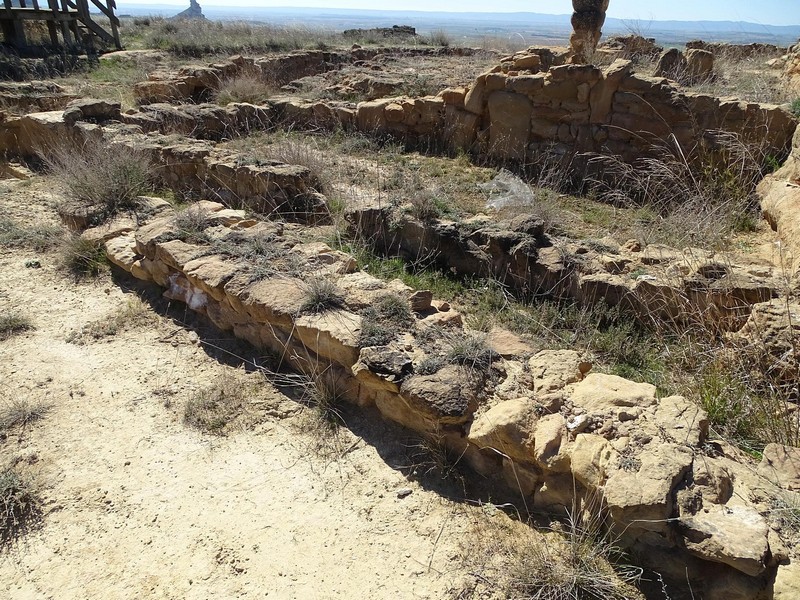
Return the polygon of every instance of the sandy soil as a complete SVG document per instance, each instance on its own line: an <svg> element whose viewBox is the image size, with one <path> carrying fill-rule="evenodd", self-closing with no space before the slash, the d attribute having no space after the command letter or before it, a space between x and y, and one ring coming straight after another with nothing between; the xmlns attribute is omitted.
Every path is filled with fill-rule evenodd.
<svg viewBox="0 0 800 600"><path fill-rule="evenodd" d="M246 375L231 355L211 349L210 344L246 351L196 322L196 332L175 321L181 311L158 317L157 325L132 329L82 346L65 341L71 331L121 310L134 292L109 276L78 284L56 270L57 255L0 249L0 308L14 306L32 318L36 329L0 342L0 401L23 397L45 400L51 407L44 419L0 441L0 465L16 460L35 476L45 503L43 524L0 558L0 597L12 599L59 598L443 598L461 578L458 542L469 526L468 509L405 477L399 467L409 461L403 432L367 417L346 414L347 426L334 443L339 452L321 451L311 432L303 431L307 409L264 381L265 391L255 402L260 424L223 438L188 429L182 422L183 406L193 391L223 377L262 377L257 373ZM48 194L35 185L0 180L3 209L12 219L36 213L35 220L54 220ZM42 268L25 268L30 258L39 259ZM397 494L403 487L413 491L405 498Z"/></svg>

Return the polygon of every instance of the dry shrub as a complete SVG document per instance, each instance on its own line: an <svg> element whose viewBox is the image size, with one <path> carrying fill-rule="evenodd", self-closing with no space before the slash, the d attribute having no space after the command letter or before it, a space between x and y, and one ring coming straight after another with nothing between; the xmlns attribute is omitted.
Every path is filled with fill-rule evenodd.
<svg viewBox="0 0 800 600"><path fill-rule="evenodd" d="M646 208L650 216L641 220L638 235L644 243L664 243L677 248L696 246L716 248L724 246L733 232L751 230L755 227L758 205L755 190L765 171L768 158L761 149L748 144L734 133L722 131L708 131L706 137L707 141L686 153L672 135L666 142L653 147L649 155L629 164L616 156L597 156L590 161L603 171L603 180L593 182L594 191L603 200L618 206Z"/></svg>
<svg viewBox="0 0 800 600"><path fill-rule="evenodd" d="M29 317L16 310L4 309L0 314L0 340L5 340L16 334L33 329L33 324Z"/></svg>
<svg viewBox="0 0 800 600"><path fill-rule="evenodd" d="M526 524L510 519L489 505L483 515L477 516L466 542L468 567L476 579L462 589L457 597L463 600L483 598L487 596L528 600L632 600L643 598L634 585L641 575L640 569L624 564L624 557L615 540L605 529L604 519L598 513L587 510L573 509L563 524L557 522L550 531L541 532Z"/></svg>
<svg viewBox="0 0 800 600"><path fill-rule="evenodd" d="M9 548L22 536L41 522L42 514L42 501L31 479L23 475L16 467L12 465L0 470L0 550Z"/></svg>
<svg viewBox="0 0 800 600"><path fill-rule="evenodd" d="M109 145L101 142L88 142L79 146L66 144L42 151L40 156L69 199L81 206L99 209L100 219L106 219L125 211L135 211L138 206L137 198L152 190L155 182L155 168L148 153L120 144Z"/></svg>
<svg viewBox="0 0 800 600"><path fill-rule="evenodd" d="M121 332L154 324L158 322L158 317L140 298L130 298L123 307L103 318L90 322L79 329L69 334L66 338L68 342L81 345L107 337L112 337Z"/></svg>
<svg viewBox="0 0 800 600"><path fill-rule="evenodd" d="M226 105L230 103L239 103L262 104L270 98L275 92L275 87L270 84L262 77L255 73L245 73L235 77L229 78L222 81L215 95L216 102L221 105Z"/></svg>

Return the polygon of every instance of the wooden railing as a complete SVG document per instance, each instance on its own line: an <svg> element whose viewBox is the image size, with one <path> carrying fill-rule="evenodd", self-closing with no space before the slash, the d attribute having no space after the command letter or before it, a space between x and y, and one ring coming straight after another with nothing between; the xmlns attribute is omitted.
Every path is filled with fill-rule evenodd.
<svg viewBox="0 0 800 600"><path fill-rule="evenodd" d="M115 0L46 0L47 6L43 6L44 0L17 0L18 5L12 5L12 0L3 0L4 10L0 10L0 20L6 42L21 49L27 46L23 24L27 20L38 20L47 22L52 44L59 45L58 34L59 29L65 45L70 46L93 46L93 39L97 38L121 50L118 28L119 20L115 14L116 4ZM110 25L104 26L97 22L90 10L90 2L100 14L108 18ZM90 35L84 41L81 29L86 30Z"/></svg>

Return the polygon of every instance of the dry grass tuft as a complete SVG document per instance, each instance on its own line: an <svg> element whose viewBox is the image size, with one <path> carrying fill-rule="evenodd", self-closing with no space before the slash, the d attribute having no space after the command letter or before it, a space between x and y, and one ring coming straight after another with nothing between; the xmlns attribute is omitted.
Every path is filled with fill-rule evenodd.
<svg viewBox="0 0 800 600"><path fill-rule="evenodd" d="M122 212L134 212L138 207L137 198L152 190L155 182L155 170L150 157L147 153L121 144L87 143L81 146L66 144L43 150L41 157L48 169L54 176L58 185L62 186L69 200L81 206L98 210L100 222Z"/></svg>
<svg viewBox="0 0 800 600"><path fill-rule="evenodd" d="M712 248L725 247L732 233L753 230L758 219L757 210L756 186L763 176L768 157L762 151L729 132L707 132L707 139L713 139L713 146L697 147L687 155L673 138L654 147L651 157L642 158L631 164L624 163L620 157L605 156L592 159L605 170L604 181L595 181L595 191L602 200L617 206L638 206L646 208L637 234L644 244L659 242L679 249L688 246Z"/></svg>
<svg viewBox="0 0 800 600"><path fill-rule="evenodd" d="M5 310L0 313L0 340L5 340L16 334L33 329L33 324L29 317L18 311L14 310Z"/></svg>
<svg viewBox="0 0 800 600"><path fill-rule="evenodd" d="M185 424L207 433L223 435L255 425L259 420L259 416L254 409L255 401L263 397L265 391L263 381L237 373L236 375L224 374L213 384L194 392L188 399L184 407L183 420Z"/></svg>
<svg viewBox="0 0 800 600"><path fill-rule="evenodd" d="M81 279L85 277L95 277L108 270L109 265L104 245L77 235L72 235L61 245L61 257L60 266L77 279Z"/></svg>
<svg viewBox="0 0 800 600"><path fill-rule="evenodd" d="M259 105L268 100L276 91L275 87L266 82L260 75L252 73L246 73L222 81L215 95L215 101L222 106L232 103L247 103Z"/></svg>
<svg viewBox="0 0 800 600"><path fill-rule="evenodd" d="M25 397L6 400L0 408L0 431L7 431L13 428L24 428L30 424L43 418L50 409L50 405L41 400L32 400Z"/></svg>
<svg viewBox="0 0 800 600"><path fill-rule="evenodd" d="M115 336L123 331L127 331L155 324L159 321L159 317L140 299L135 297L129 299L124 306L105 317L88 323L79 329L70 333L66 338L67 342L81 345L104 338Z"/></svg>
<svg viewBox="0 0 800 600"><path fill-rule="evenodd" d="M313 277L305 283L305 299L300 309L300 313L311 314L317 314L344 307L344 298L341 291L332 280L324 277Z"/></svg>
<svg viewBox="0 0 800 600"><path fill-rule="evenodd" d="M0 550L9 548L26 533L37 526L42 521L42 501L31 480L23 475L13 465L0 470Z"/></svg>
<svg viewBox="0 0 800 600"><path fill-rule="evenodd" d="M469 571L476 577L457 594L460 600L484 598L488 595L519 600L632 600L643 598L634 585L642 572L638 569L620 563L623 556L612 537L603 531L603 519L580 510L573 510L563 525L558 523L549 531L541 532L526 524L512 520L492 507L487 505L485 515L478 516L467 542L470 551L466 553Z"/></svg>

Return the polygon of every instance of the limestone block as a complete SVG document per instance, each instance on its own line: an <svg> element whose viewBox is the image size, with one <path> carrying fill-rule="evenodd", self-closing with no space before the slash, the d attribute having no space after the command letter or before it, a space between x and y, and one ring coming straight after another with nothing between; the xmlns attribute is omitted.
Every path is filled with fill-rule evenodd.
<svg viewBox="0 0 800 600"><path fill-rule="evenodd" d="M590 123L605 123L609 116L611 109L614 96L618 89L623 78L630 74L632 67L631 61L621 59L617 59L604 71L602 79L595 85L591 89L589 100L591 110Z"/></svg>
<svg viewBox="0 0 800 600"><path fill-rule="evenodd" d="M578 352L571 350L544 350L533 356L529 361L529 366L534 384L534 391L537 396L548 394L561 390L567 385L580 381L591 370L591 363L582 360Z"/></svg>
<svg viewBox="0 0 800 600"><path fill-rule="evenodd" d="M692 464L692 452L686 447L667 443L650 444L638 457L641 464L636 472L617 470L609 477L604 489L605 498L615 521L623 526L630 525L640 529L655 531L666 531L668 527L667 519L672 517L673 507L672 491L678 482L682 480Z"/></svg>
<svg viewBox="0 0 800 600"><path fill-rule="evenodd" d="M455 366L447 366L435 374L428 376L415 375L404 380L400 396L405 408L398 422L413 428L413 425L424 422L435 428L441 425L462 425L469 421L477 407L476 399L470 388L469 375L463 367ZM375 401L379 408L384 411L380 401Z"/></svg>
<svg viewBox="0 0 800 600"><path fill-rule="evenodd" d="M337 363L349 370L355 365L359 358L358 340L361 328L361 317L346 310L331 310L318 314L297 316L294 321L294 333L304 346L319 356L329 361Z"/></svg>
<svg viewBox="0 0 800 600"><path fill-rule="evenodd" d="M499 403L478 417L471 426L468 438L469 442L480 448L492 448L513 459L524 462L533 462L532 450L534 442L533 434L537 418L534 405L528 398L520 398Z"/></svg>
<svg viewBox="0 0 800 600"><path fill-rule="evenodd" d="M769 551L767 538L768 528L766 521L754 508L747 506L730 506L709 505L693 516L681 517L679 527L684 537L686 547L689 551L703 559L728 565L752 577L760 575L765 569L764 563Z"/></svg>
<svg viewBox="0 0 800 600"><path fill-rule="evenodd" d="M701 49L691 49L686 52L686 64L685 81L690 82L700 82L705 81L713 77L714 71L714 54L709 51Z"/></svg>
<svg viewBox="0 0 800 600"><path fill-rule="evenodd" d="M596 373L590 373L580 382L574 385L569 394L575 405L594 412L600 412L619 407L645 407L654 405L656 401L656 387L650 384L634 382L615 375Z"/></svg>
<svg viewBox="0 0 800 600"><path fill-rule="evenodd" d="M773 600L794 600L800 597L800 564L794 561L789 564L779 566L777 572L773 586Z"/></svg>
<svg viewBox="0 0 800 600"><path fill-rule="evenodd" d="M615 451L609 442L600 435L592 434L578 434L574 443L569 449L571 472L576 480L591 490L599 488L605 482L607 475L607 470L615 455Z"/></svg>
<svg viewBox="0 0 800 600"><path fill-rule="evenodd" d="M566 450L568 438L566 422L562 414L551 414L541 417L537 422L534 434L533 456L537 464L544 469L551 471L570 472L570 458Z"/></svg>
<svg viewBox="0 0 800 600"><path fill-rule="evenodd" d="M709 422L707 413L696 404L680 396L671 396L659 400L653 419L661 431L677 443L695 447L701 446L708 437Z"/></svg>
<svg viewBox="0 0 800 600"><path fill-rule="evenodd" d="M465 110L474 114L479 115L483 114L486 101L486 73L477 77L471 88L470 88L465 97Z"/></svg>
<svg viewBox="0 0 800 600"><path fill-rule="evenodd" d="M773 443L766 446L764 450L762 460L758 468L758 474L785 490L794 491L800 491L800 449Z"/></svg>

